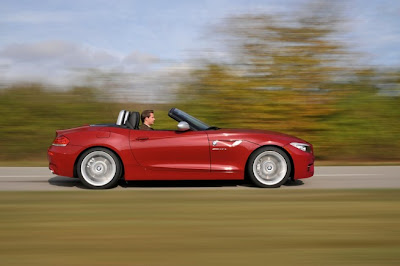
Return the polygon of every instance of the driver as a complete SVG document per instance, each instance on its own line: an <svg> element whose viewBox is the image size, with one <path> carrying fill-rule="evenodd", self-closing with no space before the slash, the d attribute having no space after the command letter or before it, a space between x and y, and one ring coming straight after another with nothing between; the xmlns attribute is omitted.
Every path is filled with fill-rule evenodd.
<svg viewBox="0 0 400 266"><path fill-rule="evenodd" d="M151 127L154 123L155 119L154 115L154 111L152 110L144 110L141 114L141 119L142 123L139 128L141 130L155 130Z"/></svg>

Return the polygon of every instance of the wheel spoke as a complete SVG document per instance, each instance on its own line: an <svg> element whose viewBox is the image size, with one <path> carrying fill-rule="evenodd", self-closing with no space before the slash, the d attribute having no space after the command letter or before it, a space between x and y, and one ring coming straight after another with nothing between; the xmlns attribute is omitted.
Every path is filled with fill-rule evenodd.
<svg viewBox="0 0 400 266"><path fill-rule="evenodd" d="M279 153L275 151L264 151L258 155L254 161L253 168L253 173L256 179L260 182L265 185L273 185L277 184L282 181L285 177L288 170L288 166L286 161L284 157Z"/></svg>
<svg viewBox="0 0 400 266"><path fill-rule="evenodd" d="M81 172L82 176L85 180L85 181L94 186L102 186L107 184L112 181L115 175L117 170L115 161L111 155L103 151L95 151L88 154L83 160L81 164Z"/></svg>

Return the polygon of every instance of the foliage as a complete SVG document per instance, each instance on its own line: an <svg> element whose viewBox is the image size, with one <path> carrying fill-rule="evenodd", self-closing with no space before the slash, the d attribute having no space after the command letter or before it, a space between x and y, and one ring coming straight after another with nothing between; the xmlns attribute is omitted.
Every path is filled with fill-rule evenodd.
<svg viewBox="0 0 400 266"><path fill-rule="evenodd" d="M99 100L101 93L94 88L79 87L66 91L62 91L50 90L38 84L31 85L22 85L10 87L0 91L0 145L1 149L0 160L5 161L33 160L41 162L46 160L46 154L47 148L55 138L55 130L76 127L88 124L115 123L119 110L123 109L132 110L141 110L147 107L142 104L126 103L124 104L112 102L103 102ZM158 108L163 109L163 106L155 105L156 109ZM160 121L161 126L166 123Z"/></svg>
<svg viewBox="0 0 400 266"><path fill-rule="evenodd" d="M218 31L218 37L222 35L226 45L226 50L231 51L229 62L211 62L192 73L192 79L181 87L179 100L185 109L220 127L236 127L255 128L279 131L302 137L315 145L317 159L334 160L399 160L400 144L396 136L400 129L398 122L400 115L399 97L394 97L399 81L399 71L379 71L357 67L348 67L350 60L356 56L347 51L346 46L333 38L333 34L340 29L335 16L326 17L324 11L304 12L287 18L268 15L244 15L228 18ZM381 84L392 84L390 91L383 90Z"/></svg>
<svg viewBox="0 0 400 266"><path fill-rule="evenodd" d="M76 127L94 120L101 121L107 116L107 109L100 108L101 104L96 101L93 91L89 88L77 88L71 91L66 92L46 91L41 85L26 85L6 89L0 92L0 124L1 128L0 135L0 145L2 148L0 159L4 160L9 159L20 159L28 157L35 157L39 156L44 157L46 153L46 147L50 145L55 135L55 129L70 127Z"/></svg>
<svg viewBox="0 0 400 266"><path fill-rule="evenodd" d="M332 150L337 154L341 154L345 159L356 160L399 160L400 142L398 136L400 130L400 126L398 122L400 117L400 97L383 95L379 85L383 85L370 80L368 81L361 79L358 83L352 85L353 90L352 93L340 99L335 106L335 113L325 119L324 123L328 129L324 136L327 137L326 142L320 144L320 157L329 159L333 157ZM370 77L380 80L382 74ZM396 74L400 78L400 71ZM396 75L388 72L389 75Z"/></svg>
<svg viewBox="0 0 400 266"><path fill-rule="evenodd" d="M146 104L111 102L107 97L105 88L79 87L65 91L50 90L40 85L13 86L0 90L0 160L28 160L34 158L45 160L47 147L54 137L55 130L79 126L84 124L113 123L120 109L141 111L145 109L154 109L156 114L155 129L175 129L177 124L167 117L168 108L177 106L210 124L220 127L254 128L278 131L300 137L314 144L317 159L340 161L356 160L371 161L398 161L400 157L400 143L398 136L400 129L400 69L368 69L354 65L356 55L348 50L345 44L335 40L334 34L341 31L340 20L334 3L322 2L318 5L306 6L302 12L277 16L267 14L230 16L216 31L219 43L224 45L225 61L208 62L193 71L189 77L176 82L180 87L176 94L176 101L169 104ZM107 76L102 83L112 86L112 77ZM99 75L95 71L93 79L100 82Z"/></svg>

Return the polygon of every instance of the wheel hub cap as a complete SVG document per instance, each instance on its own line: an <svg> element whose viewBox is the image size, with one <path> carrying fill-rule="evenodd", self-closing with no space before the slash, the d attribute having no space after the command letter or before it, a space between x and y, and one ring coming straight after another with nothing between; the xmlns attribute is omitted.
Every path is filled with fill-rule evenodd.
<svg viewBox="0 0 400 266"><path fill-rule="evenodd" d="M271 164L273 163L267 163L266 167L266 171L269 172L271 172L274 168L275 167Z"/></svg>
<svg viewBox="0 0 400 266"><path fill-rule="evenodd" d="M287 164L283 156L278 153L274 151L266 151L257 156L254 162L253 168L253 172L256 178L261 182L268 185L273 185L280 182L285 176L287 172Z"/></svg>
<svg viewBox="0 0 400 266"><path fill-rule="evenodd" d="M90 171L94 172L92 173L98 176L101 175L105 174L107 171L107 167L106 163L97 161L99 162L95 162L92 167L89 165L87 166L91 168Z"/></svg>

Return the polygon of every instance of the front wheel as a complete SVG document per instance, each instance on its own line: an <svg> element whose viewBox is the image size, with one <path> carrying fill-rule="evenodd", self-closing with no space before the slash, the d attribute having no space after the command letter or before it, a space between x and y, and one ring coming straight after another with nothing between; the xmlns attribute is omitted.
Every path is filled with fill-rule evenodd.
<svg viewBox="0 0 400 266"><path fill-rule="evenodd" d="M88 150L82 154L78 162L77 169L78 175L82 183L86 186L90 188L99 189L105 189L110 188L116 186L121 176L122 172L122 168L121 163L118 157L111 151L107 149L98 147L100 148L93 148Z"/></svg>
<svg viewBox="0 0 400 266"><path fill-rule="evenodd" d="M291 170L291 164L290 160L288 156L284 151L279 148L275 147L264 147L259 149L252 154L249 159L249 163L247 169L248 174L252 182L258 187L271 188L279 187L283 184L289 179Z"/></svg>

